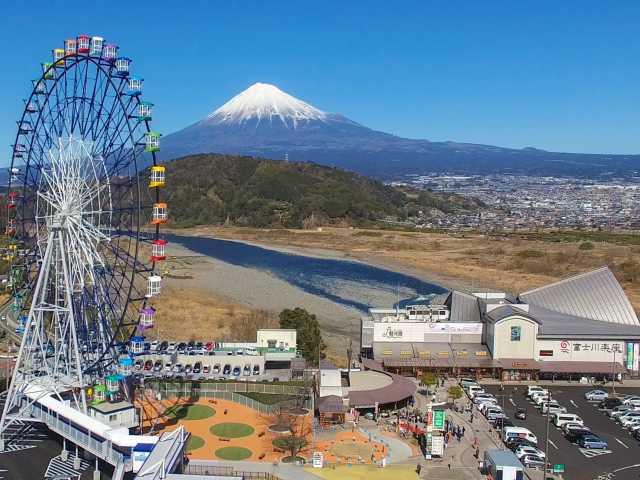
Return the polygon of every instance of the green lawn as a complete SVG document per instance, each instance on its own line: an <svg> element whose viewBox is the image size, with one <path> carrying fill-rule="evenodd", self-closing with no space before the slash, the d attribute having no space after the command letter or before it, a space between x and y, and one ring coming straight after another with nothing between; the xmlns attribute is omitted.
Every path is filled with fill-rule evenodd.
<svg viewBox="0 0 640 480"><path fill-rule="evenodd" d="M200 420L214 416L216 412L213 408L205 405L193 404L195 405L180 405L171 407L164 412L164 415L182 420Z"/></svg>
<svg viewBox="0 0 640 480"><path fill-rule="evenodd" d="M200 437L192 434L189 439L186 448L188 453L189 452L195 450L202 447L205 443L203 439Z"/></svg>
<svg viewBox="0 0 640 480"><path fill-rule="evenodd" d="M217 450L215 452L216 457L226 460L243 460L248 458L252 455L252 451L248 449L241 447L237 447L233 446L231 447L224 447Z"/></svg>
<svg viewBox="0 0 640 480"><path fill-rule="evenodd" d="M254 428L249 425L241 423L222 423L211 426L209 430L214 435L219 437L228 438L238 438L248 436L255 432Z"/></svg>

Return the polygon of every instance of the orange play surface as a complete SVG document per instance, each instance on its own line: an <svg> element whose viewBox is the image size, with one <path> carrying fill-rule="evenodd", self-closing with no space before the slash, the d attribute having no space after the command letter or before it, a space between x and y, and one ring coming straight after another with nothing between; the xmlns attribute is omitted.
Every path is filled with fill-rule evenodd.
<svg viewBox="0 0 640 480"><path fill-rule="evenodd" d="M206 400L190 401L186 399L167 399L161 401L147 400L136 403L143 409L143 428L146 433L155 424L154 434L164 431L170 431L181 425L193 435L199 437L204 441L204 445L190 451L188 455L194 459L202 459L221 460L214 455L218 449L228 447L241 447L251 450L251 456L245 460L275 462L290 453L276 450L272 442L279 435L268 430L268 426L276 423L275 417L265 415L245 406L226 400ZM344 431L337 432L332 439L319 441L314 446L312 436L312 414L294 417L294 428L298 434L304 433L309 444L299 455L309 458L314 451L324 451L326 462L349 463L372 463L372 459L378 462L384 455L384 446L374 442L369 442L368 438L358 432ZM199 405L212 407L216 413L210 417L196 420L178 419L170 415L162 415L170 408L183 405ZM251 434L238 438L221 438L210 432L210 427L223 423L238 423L250 425L254 430Z"/></svg>

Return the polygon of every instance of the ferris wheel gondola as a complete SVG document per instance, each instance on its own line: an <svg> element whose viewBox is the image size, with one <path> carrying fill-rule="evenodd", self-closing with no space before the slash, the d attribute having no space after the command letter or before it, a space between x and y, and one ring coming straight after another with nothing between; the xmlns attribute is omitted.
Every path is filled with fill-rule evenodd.
<svg viewBox="0 0 640 480"><path fill-rule="evenodd" d="M12 310L26 321L20 323L23 339L0 424L0 435L21 413L20 390L30 383L38 383L60 396L71 390L74 405L81 410L86 409L88 392L114 392L114 379L122 379L123 372L119 347L146 329L153 327L151 301L160 291L161 277L155 273L157 262L164 260L164 240L160 238L160 226L168 220L167 205L160 201L159 187L164 185L164 168L159 164L160 134L150 129L153 104L142 100L143 80L130 74L131 59L118 56L118 47L97 36L80 35L64 42L64 48L52 49L52 62L44 62L41 76L35 80L18 125L16 140L12 149L6 232L13 244L21 246L21 255L12 254ZM151 178L145 179L140 174L148 165ZM162 246L162 255L157 255L158 245Z"/></svg>

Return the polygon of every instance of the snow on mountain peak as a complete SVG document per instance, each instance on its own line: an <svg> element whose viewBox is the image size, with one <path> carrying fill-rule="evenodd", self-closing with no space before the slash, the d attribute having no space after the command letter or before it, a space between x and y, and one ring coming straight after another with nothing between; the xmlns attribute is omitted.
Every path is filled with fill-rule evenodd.
<svg viewBox="0 0 640 480"><path fill-rule="evenodd" d="M215 123L240 124L256 119L258 123L265 122L281 121L286 127L296 128L298 123L314 120L324 121L328 117L326 113L284 92L274 85L263 83L255 83L220 107L208 116L208 120Z"/></svg>

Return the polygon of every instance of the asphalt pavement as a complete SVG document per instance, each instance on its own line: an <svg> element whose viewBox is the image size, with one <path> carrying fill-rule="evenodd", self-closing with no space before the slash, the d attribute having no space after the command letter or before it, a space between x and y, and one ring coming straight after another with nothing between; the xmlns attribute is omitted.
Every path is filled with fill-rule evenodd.
<svg viewBox="0 0 640 480"><path fill-rule="evenodd" d="M608 450L594 450L582 449L566 440L560 431L551 422L549 426L548 458L551 464L565 464L564 478L586 480L627 480L640 478L640 444L623 428L612 420L603 412L597 409L597 402L587 402L583 394L593 388L584 386L545 386L550 392L553 399L557 400L559 404L567 408L568 413L574 413L580 416L589 428L608 443ZM505 395L504 400L505 415L516 425L526 427L538 437L538 446L544 451L546 442L546 414L542 414L526 396L526 386L506 386L503 393L497 386L484 386L485 390L497 396L501 405L503 400L499 395ZM527 420L515 419L514 412L516 407L527 407ZM638 394L639 388L615 388L618 394Z"/></svg>

